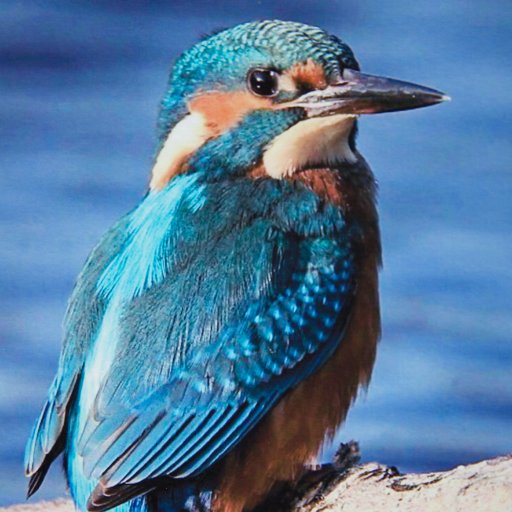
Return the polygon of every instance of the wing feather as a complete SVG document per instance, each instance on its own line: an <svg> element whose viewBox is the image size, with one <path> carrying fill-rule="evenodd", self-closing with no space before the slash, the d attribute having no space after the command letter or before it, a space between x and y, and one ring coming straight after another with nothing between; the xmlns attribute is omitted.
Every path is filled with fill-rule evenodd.
<svg viewBox="0 0 512 512"><path fill-rule="evenodd" d="M120 328L115 357L89 409L80 413L86 418L75 442L76 452L82 457L84 476L99 481L88 502L89 510L103 511L151 490L162 479L179 479L200 474L211 467L243 439L286 392L321 366L342 340L355 287L351 237L340 211L329 222L329 236L315 216L335 215L309 191L303 191L299 203L288 190L283 196L281 188L296 186L262 180L259 185L273 188L259 197L292 197L291 207L254 202L255 190L253 182L241 180L239 190L230 183L229 195L211 191L212 202L201 201L201 208L193 208L186 200L172 207L173 226L162 246L152 242L158 254L154 280L136 279L137 285L124 286L133 276L123 271L123 259L111 264L116 254L134 255L130 271L135 275L147 263L138 260L152 229L141 224L137 247L129 247L127 224L122 222L99 245L82 274L70 306L67 337L55 386L27 447L27 472L33 476L33 485L38 486L64 430L66 411L79 379L90 342L100 323L119 276L123 276L123 304L118 313ZM292 232L289 212L300 214L305 233ZM158 226L166 217L165 208L158 215L142 215ZM107 282L110 294L97 294L98 281ZM147 207L159 207L158 201L172 201L163 194ZM276 228L276 218L269 214L270 208L283 217ZM135 286L137 294L127 293Z"/></svg>
<svg viewBox="0 0 512 512"><path fill-rule="evenodd" d="M78 384L85 356L101 317L104 305L96 294L96 282L108 262L125 242L125 228L127 220L125 216L107 232L89 257L78 279L68 306L65 322L66 333L57 374L50 388L47 399L28 439L25 452L25 474L31 478L28 491L29 496L36 492L43 480L50 465L62 450L64 445L63 440L69 406Z"/></svg>
<svg viewBox="0 0 512 512"><path fill-rule="evenodd" d="M133 497L134 486L142 493L162 477L179 479L200 474L218 461L252 429L285 392L316 370L329 356L341 340L350 310L350 303L354 290L351 248L346 238L328 243L323 240L302 248L289 278L281 289L248 305L240 319L222 329L215 342L199 349L186 367L168 382L123 414L98 415L103 418L81 447L86 475L98 479L99 483L93 493L94 500L105 509L116 503L120 492ZM129 427L123 428L127 418L131 418Z"/></svg>

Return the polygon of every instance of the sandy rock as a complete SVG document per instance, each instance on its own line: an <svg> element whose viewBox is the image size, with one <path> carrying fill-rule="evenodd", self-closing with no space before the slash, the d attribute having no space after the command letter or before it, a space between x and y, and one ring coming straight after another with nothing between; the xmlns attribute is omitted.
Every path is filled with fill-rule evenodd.
<svg viewBox="0 0 512 512"><path fill-rule="evenodd" d="M74 512L74 508L72 502L66 499L59 499L52 501L42 501L35 503L29 503L17 505L5 508L0 508L0 512L70 512Z"/></svg>
<svg viewBox="0 0 512 512"><path fill-rule="evenodd" d="M446 472L418 474L398 475L388 467L373 463L350 469L347 476L332 489L324 498L314 505L297 508L297 512L325 512L329 511L344 512L388 511L405 512L507 512L512 511L512 456L507 456L466 466L460 466Z"/></svg>
<svg viewBox="0 0 512 512"><path fill-rule="evenodd" d="M466 466L460 466L446 472L400 475L395 468L389 467L376 463L370 463L355 466L347 470L343 474L331 475L328 481L318 481L293 499L293 503L288 510L298 512L449 512L512 512L512 454ZM74 512L70 500L60 500L18 505L6 508L0 508L0 512Z"/></svg>

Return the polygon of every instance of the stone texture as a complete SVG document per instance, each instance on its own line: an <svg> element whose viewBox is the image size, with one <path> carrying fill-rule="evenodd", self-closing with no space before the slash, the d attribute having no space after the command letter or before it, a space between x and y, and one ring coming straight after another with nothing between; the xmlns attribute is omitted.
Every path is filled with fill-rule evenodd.
<svg viewBox="0 0 512 512"><path fill-rule="evenodd" d="M286 507L289 511L302 512L418 512L507 512L512 511L512 455L509 455L465 466L460 466L446 472L400 475L396 469L375 463L353 466L343 472L331 473L327 476L312 480L310 485L302 484L300 495L293 496L293 490L287 490L292 504ZM29 503L5 508L0 508L0 512L73 512L71 501L62 499L50 502ZM284 509L282 505L278 507L267 508L268 512Z"/></svg>

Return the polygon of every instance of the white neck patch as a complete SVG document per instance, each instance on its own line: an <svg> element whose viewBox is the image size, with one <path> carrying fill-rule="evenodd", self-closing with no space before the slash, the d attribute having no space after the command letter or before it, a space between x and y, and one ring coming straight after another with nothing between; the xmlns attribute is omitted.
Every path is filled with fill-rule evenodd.
<svg viewBox="0 0 512 512"><path fill-rule="evenodd" d="M298 170L316 166L339 164L345 162L354 163L358 160L350 147L348 141L356 116L343 114L333 115L334 116L312 118L301 121L273 139L267 148L263 156L263 163L268 175L277 180L291 175Z"/></svg>
<svg viewBox="0 0 512 512"><path fill-rule="evenodd" d="M208 138L212 135L212 131L203 115L199 113L192 113L187 115L180 121L175 126L168 136L157 158L152 171L152 175L150 183L150 190L157 190L161 189L171 180L173 176L179 172L182 166L195 151L205 143Z"/></svg>

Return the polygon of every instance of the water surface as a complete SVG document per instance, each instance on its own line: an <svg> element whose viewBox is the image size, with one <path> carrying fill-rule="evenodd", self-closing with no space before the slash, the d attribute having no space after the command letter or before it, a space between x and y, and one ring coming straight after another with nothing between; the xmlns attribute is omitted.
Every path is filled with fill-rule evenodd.
<svg viewBox="0 0 512 512"><path fill-rule="evenodd" d="M0 292L0 506L21 501L26 491L21 462L24 444L55 370L60 344L62 315L75 277L92 246L107 227L139 200L145 189L153 152L156 112L173 58L210 30L257 18L291 19L319 25L343 37L354 49L364 70L431 85L449 93L455 101L437 108L365 118L360 124L359 145L379 178L384 254L382 281L383 336L371 388L354 407L338 440L359 439L365 460L377 459L406 471L436 470L512 451L512 326L511 145L512 67L512 5L508 1L451 0L436 4L428 1L271 1L171 2L99 1L53 2L3 0L0 7ZM63 479L59 467L52 469L38 496L47 498L64 494Z"/></svg>

